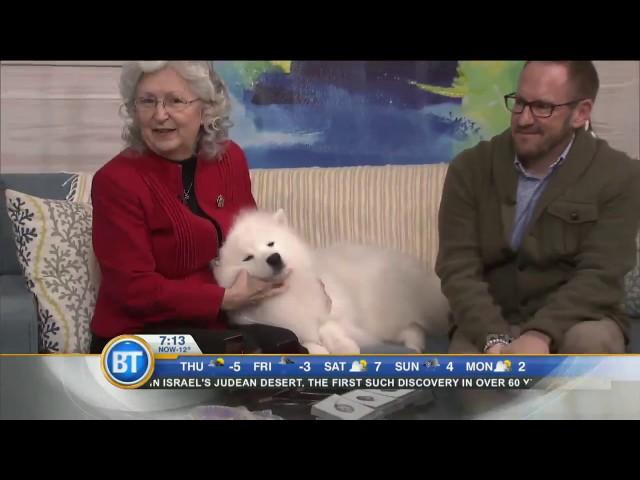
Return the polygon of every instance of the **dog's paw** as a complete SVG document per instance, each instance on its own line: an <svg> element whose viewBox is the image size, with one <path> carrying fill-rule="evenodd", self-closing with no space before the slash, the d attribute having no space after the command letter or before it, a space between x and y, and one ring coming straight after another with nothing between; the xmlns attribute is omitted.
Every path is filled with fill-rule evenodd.
<svg viewBox="0 0 640 480"><path fill-rule="evenodd" d="M332 321L329 321L321 326L318 333L322 344L325 345L331 354L352 355L356 355L360 353L360 348L357 343L347 336L343 328L338 324Z"/></svg>
<svg viewBox="0 0 640 480"><path fill-rule="evenodd" d="M303 343L302 346L307 349L309 354L315 355L328 354L330 353L328 349L321 345L315 343L309 342L307 343Z"/></svg>

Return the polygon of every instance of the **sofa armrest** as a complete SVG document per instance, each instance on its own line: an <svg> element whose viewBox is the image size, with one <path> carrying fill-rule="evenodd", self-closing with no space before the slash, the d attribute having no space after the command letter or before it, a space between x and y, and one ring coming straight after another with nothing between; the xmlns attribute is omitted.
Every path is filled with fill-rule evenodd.
<svg viewBox="0 0 640 480"><path fill-rule="evenodd" d="M23 275L6 275L0 275L0 353L38 353L38 318L36 304L33 294L27 289Z"/></svg>

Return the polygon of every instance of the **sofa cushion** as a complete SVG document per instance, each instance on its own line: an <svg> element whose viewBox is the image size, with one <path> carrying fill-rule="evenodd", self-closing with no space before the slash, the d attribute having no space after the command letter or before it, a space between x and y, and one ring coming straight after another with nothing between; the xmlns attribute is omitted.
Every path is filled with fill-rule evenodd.
<svg viewBox="0 0 640 480"><path fill-rule="evenodd" d="M5 274L0 276L0 290L2 297L0 304L0 353L4 354L15 353L38 353L38 329L36 307L33 294L25 287L25 277L21 274L13 275Z"/></svg>
<svg viewBox="0 0 640 480"><path fill-rule="evenodd" d="M443 185L448 164L433 164L429 165L393 165L373 167L302 168L290 169L251 169L253 193L259 208L271 210L284 209L291 224L314 247L323 247L336 242L350 242L365 243L395 249L414 256L427 266L433 265L438 248L437 219Z"/></svg>
<svg viewBox="0 0 640 480"><path fill-rule="evenodd" d="M90 204L59 200L44 199L12 190L6 190L7 211L11 221L19 260L30 290L35 294L38 304L40 331L41 351L68 353L87 352L90 340L89 323L94 310L96 293L89 278L92 210Z"/></svg>
<svg viewBox="0 0 640 480"><path fill-rule="evenodd" d="M0 257L0 275L7 274L18 274L22 273L16 254L12 232L11 223L7 215L5 200L5 189L11 189L46 198L57 199L65 199L69 195L71 186L71 174L66 173L44 174L14 174L0 174L0 252L4 252Z"/></svg>

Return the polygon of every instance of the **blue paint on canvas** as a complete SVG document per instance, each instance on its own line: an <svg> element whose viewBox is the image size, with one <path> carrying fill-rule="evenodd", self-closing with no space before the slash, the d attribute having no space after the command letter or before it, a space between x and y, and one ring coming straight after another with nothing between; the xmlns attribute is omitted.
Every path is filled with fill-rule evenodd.
<svg viewBox="0 0 640 480"><path fill-rule="evenodd" d="M478 62L434 61L413 62L405 61L293 61L289 62L213 62L216 68L228 86L233 105L231 137L245 149L251 168L267 168L402 164L423 164L448 162L463 148L506 128L507 115L499 104L517 78L518 62Z"/></svg>

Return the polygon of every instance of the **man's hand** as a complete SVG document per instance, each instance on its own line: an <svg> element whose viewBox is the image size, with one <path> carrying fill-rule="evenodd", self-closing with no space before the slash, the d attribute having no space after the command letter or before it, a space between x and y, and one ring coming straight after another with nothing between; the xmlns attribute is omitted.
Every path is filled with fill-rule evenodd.
<svg viewBox="0 0 640 480"><path fill-rule="evenodd" d="M511 343L502 347L504 347L500 353L505 354L549 354L550 352L549 347L552 339L544 333L531 330L533 331L527 331Z"/></svg>
<svg viewBox="0 0 640 480"><path fill-rule="evenodd" d="M507 345L503 343L498 343L488 348L485 353L489 355L496 355L501 354L503 350Z"/></svg>
<svg viewBox="0 0 640 480"><path fill-rule="evenodd" d="M288 288L286 281L291 272L290 270L285 271L284 275L276 281L266 281L250 276L246 270L242 270L237 277L233 284L225 290L223 301L221 306L223 310L232 310L254 304L262 300L284 292Z"/></svg>

